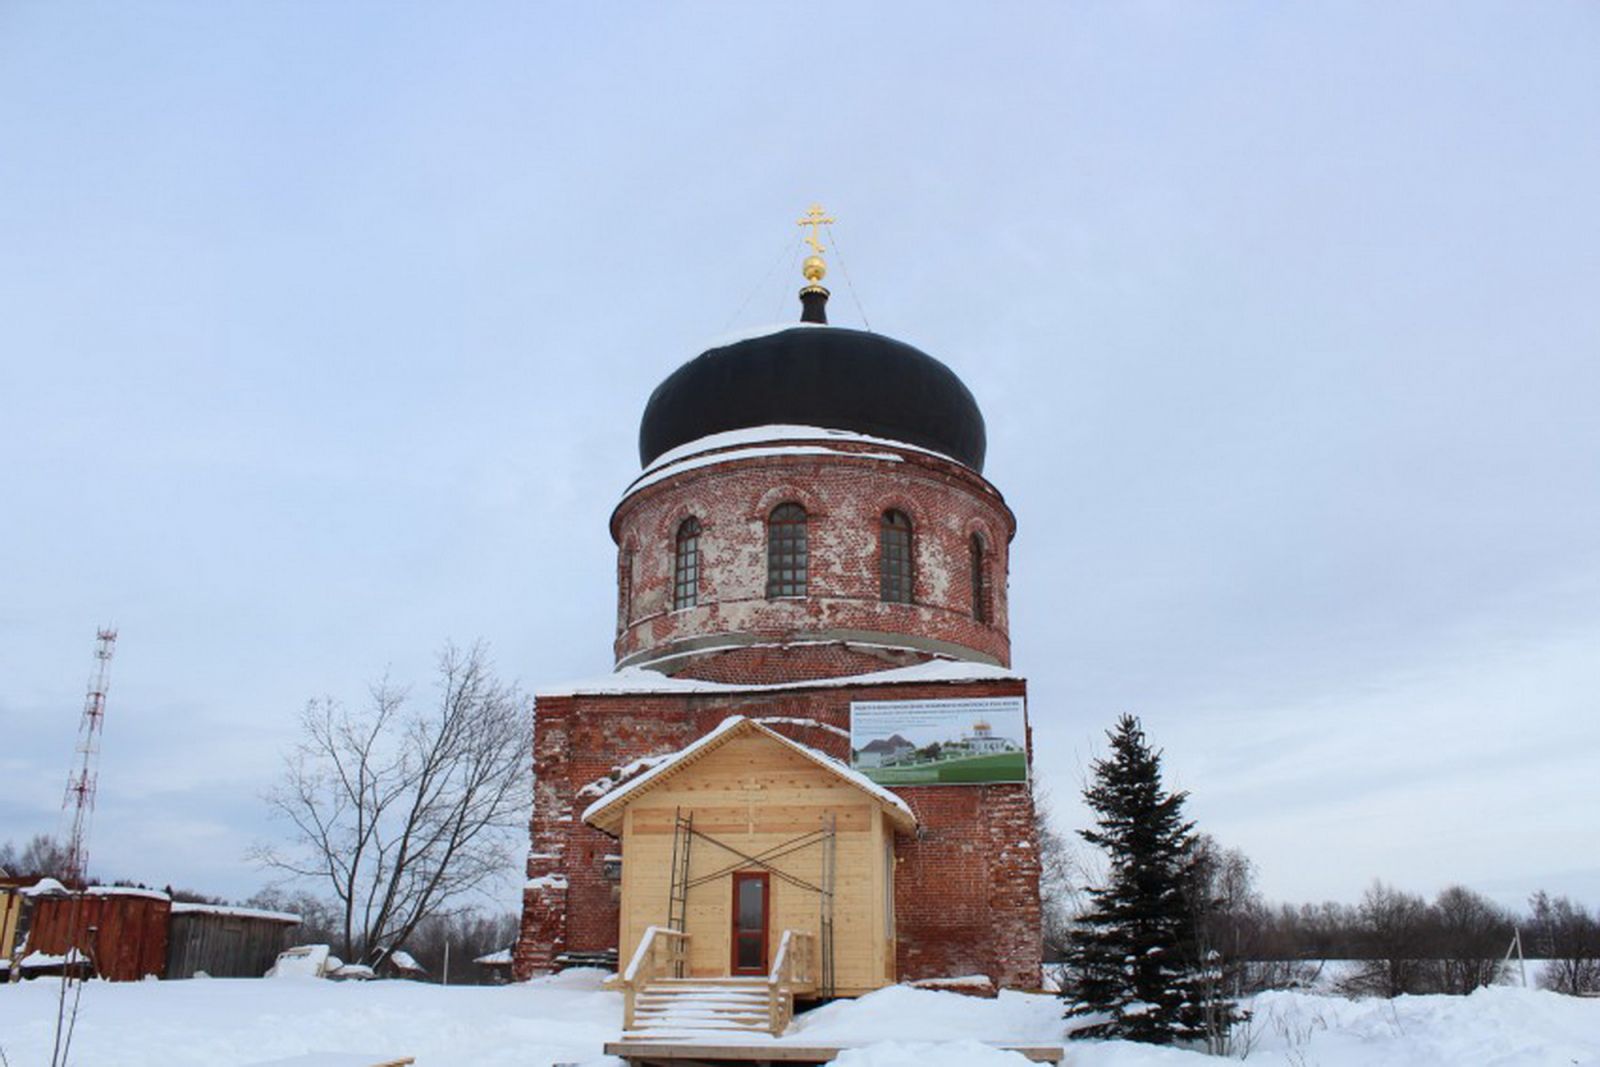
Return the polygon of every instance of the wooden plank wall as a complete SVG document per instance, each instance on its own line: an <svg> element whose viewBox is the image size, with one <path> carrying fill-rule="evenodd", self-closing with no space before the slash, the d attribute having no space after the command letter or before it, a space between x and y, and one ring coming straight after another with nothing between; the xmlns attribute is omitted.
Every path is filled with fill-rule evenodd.
<svg viewBox="0 0 1600 1067"><path fill-rule="evenodd" d="M212 977L262 977L285 946L292 925L267 919L203 912L184 911L172 913L166 963L166 978L191 978L200 970Z"/></svg>
<svg viewBox="0 0 1600 1067"><path fill-rule="evenodd" d="M885 891L886 818L869 796L772 739L748 734L729 741L646 793L627 809L624 821L622 913L619 949L625 966L647 926L666 924L676 809L693 812L695 829L754 856L822 826L828 812L836 816L835 976L838 993L858 995L893 981L893 955L888 950ZM689 892L687 924L691 939L692 974L725 976L730 970L732 885L730 872ZM769 959L784 928L819 934L820 902L818 894L771 876ZM691 847L691 880L733 866L745 870L761 869L698 837ZM821 884L823 850L819 842L774 861L772 866L808 884Z"/></svg>
<svg viewBox="0 0 1600 1067"><path fill-rule="evenodd" d="M21 912L25 898L13 888L0 886L0 959L11 959L17 946L16 941Z"/></svg>

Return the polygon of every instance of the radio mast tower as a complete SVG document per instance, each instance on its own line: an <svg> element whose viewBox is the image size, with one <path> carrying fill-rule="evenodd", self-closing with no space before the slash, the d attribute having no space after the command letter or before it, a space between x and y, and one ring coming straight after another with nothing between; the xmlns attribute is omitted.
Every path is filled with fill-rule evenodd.
<svg viewBox="0 0 1600 1067"><path fill-rule="evenodd" d="M67 842L66 880L69 886L84 887L87 874L87 836L95 802L99 748L109 679L109 669L117 636L115 628L102 628L97 633L94 666L84 704L76 749L79 764L69 775L63 809L73 814Z"/></svg>

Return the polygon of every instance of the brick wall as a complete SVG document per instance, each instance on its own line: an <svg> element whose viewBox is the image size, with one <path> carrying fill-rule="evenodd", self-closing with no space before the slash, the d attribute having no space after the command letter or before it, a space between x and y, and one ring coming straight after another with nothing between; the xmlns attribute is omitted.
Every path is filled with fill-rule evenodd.
<svg viewBox="0 0 1600 1067"><path fill-rule="evenodd" d="M890 656L925 658L934 653L1010 664L1005 577L1015 520L998 491L978 474L956 463L908 448L839 444L815 454L754 455L734 451L646 485L624 497L612 517L612 533L619 547L617 662L652 663L664 671L708 678L738 678L739 666L718 664L719 656L734 656L734 665L762 658L723 650L752 642L785 645L787 679L843 676L867 670L865 652L840 656L837 641L882 648ZM767 600L766 520L774 506L796 501L808 511L809 577L806 597ZM879 538L881 515L893 508L911 519L914 570L911 604L885 603L880 599ZM689 516L700 522L697 604L673 611L674 551L678 526ZM975 618L969 540L976 532L986 545L986 619ZM663 659L693 649L694 656Z"/></svg>
<svg viewBox="0 0 1600 1067"><path fill-rule="evenodd" d="M604 857L619 850L617 841L581 823L582 810L599 794L581 795L586 787L637 757L679 750L734 713L764 720L793 739L845 760L848 756L849 704L854 700L942 699L1026 695L1021 679L979 682L872 685L687 695L589 695L540 697L537 705L534 767L536 786L522 930L514 959L519 979L545 971L561 950L600 950L617 945L618 912L612 883L603 876ZM919 817L919 832L897 839L896 901L901 979L982 973L1011 988L1036 986L1041 952L1037 862L1030 793L1024 785L916 787L899 790Z"/></svg>

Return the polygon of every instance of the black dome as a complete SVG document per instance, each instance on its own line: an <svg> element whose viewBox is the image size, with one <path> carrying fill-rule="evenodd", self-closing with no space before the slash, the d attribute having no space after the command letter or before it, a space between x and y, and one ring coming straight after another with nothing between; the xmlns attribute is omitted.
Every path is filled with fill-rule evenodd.
<svg viewBox="0 0 1600 1067"><path fill-rule="evenodd" d="M801 425L849 431L898 441L943 453L981 473L986 449L985 423L973 395L948 367L912 346L875 333L829 326L799 326L709 350L676 370L651 395L641 421L638 445L644 467L673 448L712 434L767 425Z"/></svg>

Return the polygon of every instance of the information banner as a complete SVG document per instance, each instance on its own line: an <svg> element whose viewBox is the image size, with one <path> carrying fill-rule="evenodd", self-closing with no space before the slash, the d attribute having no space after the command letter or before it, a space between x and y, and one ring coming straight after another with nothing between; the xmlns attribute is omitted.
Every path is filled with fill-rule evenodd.
<svg viewBox="0 0 1600 1067"><path fill-rule="evenodd" d="M1027 781L1026 724L1023 697L851 702L851 767L881 785L960 785Z"/></svg>

